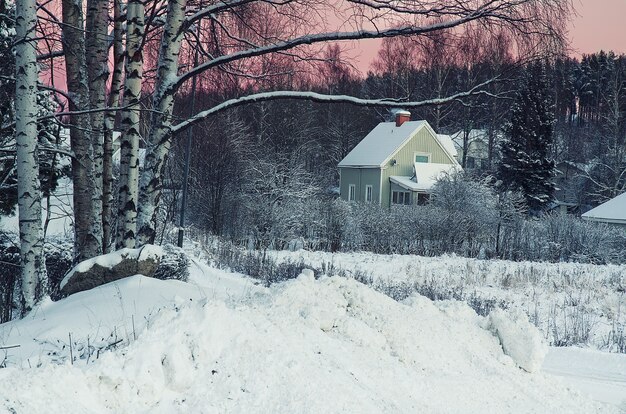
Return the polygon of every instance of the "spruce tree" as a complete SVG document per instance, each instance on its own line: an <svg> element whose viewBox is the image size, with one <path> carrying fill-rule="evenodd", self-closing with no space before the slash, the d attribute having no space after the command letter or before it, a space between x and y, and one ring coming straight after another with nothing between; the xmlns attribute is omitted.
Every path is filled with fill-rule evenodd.
<svg viewBox="0 0 626 414"><path fill-rule="evenodd" d="M500 177L506 189L523 192L531 212L537 212L543 210L552 199L555 188L553 181L554 169L554 163L550 156L553 139L553 126L554 122L553 105L548 94L546 78L542 63L537 63L529 66L526 71L523 86L516 96L511 112L511 120L505 127L506 138L501 147Z"/></svg>

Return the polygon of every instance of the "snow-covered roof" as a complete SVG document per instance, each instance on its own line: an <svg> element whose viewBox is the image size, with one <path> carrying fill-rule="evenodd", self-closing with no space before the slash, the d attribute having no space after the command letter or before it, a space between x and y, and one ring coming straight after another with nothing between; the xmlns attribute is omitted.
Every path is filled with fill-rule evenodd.
<svg viewBox="0 0 626 414"><path fill-rule="evenodd" d="M408 190L414 191L418 191L423 190L418 184L418 183L412 180L411 177L401 176L390 176L390 181Z"/></svg>
<svg viewBox="0 0 626 414"><path fill-rule="evenodd" d="M394 153L404 145L426 122L422 121L408 121L397 127L395 122L387 122L379 123L337 166L341 167L381 167L390 155Z"/></svg>
<svg viewBox="0 0 626 414"><path fill-rule="evenodd" d="M452 173L461 170L459 166L455 164L423 163L414 163L415 177L397 176L391 176L390 181L408 190L419 192L420 191L426 191L430 190L437 180L447 173Z"/></svg>
<svg viewBox="0 0 626 414"><path fill-rule="evenodd" d="M610 223L626 224L626 192L616 197L583 214L582 218L587 220Z"/></svg>
<svg viewBox="0 0 626 414"><path fill-rule="evenodd" d="M450 135L441 134L437 134L437 137L439 141L448 153L453 157L457 157L458 153L452 139Z"/></svg>

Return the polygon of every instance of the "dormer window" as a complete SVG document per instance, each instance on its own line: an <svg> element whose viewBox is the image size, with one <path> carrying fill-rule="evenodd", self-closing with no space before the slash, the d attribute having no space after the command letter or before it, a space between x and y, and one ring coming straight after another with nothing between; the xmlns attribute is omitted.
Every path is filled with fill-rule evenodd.
<svg viewBox="0 0 626 414"><path fill-rule="evenodd" d="M417 163L428 163L430 162L431 154L429 153L416 152L414 155L414 162Z"/></svg>

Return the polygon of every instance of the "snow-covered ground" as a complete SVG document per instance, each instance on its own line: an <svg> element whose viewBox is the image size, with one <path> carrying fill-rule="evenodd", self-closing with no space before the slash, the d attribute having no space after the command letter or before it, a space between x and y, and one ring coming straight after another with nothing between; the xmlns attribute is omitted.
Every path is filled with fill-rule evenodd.
<svg viewBox="0 0 626 414"><path fill-rule="evenodd" d="M591 396L594 400L608 403L621 408L622 412L626 412L626 354L611 354L595 350L572 347L566 348L551 348L544 361L543 372L560 377L564 384L574 389L578 389Z"/></svg>
<svg viewBox="0 0 626 414"><path fill-rule="evenodd" d="M381 255L369 253L334 253L299 250L294 252L284 251L273 251L267 253L279 262L299 262L331 274L340 272L348 276L372 278L372 285L380 288L399 287L409 291L415 287L444 296L464 297L477 303L490 301L494 304L525 312L533 324L540 328L548 342L554 345L576 345L589 346L611 352L620 352L620 347L626 347L626 266L571 263L545 263L471 259L454 256L428 257L405 255Z"/></svg>
<svg viewBox="0 0 626 414"><path fill-rule="evenodd" d="M520 362L536 362L537 355L520 355L514 351L521 324L511 322L505 314L495 318L477 316L466 304L453 301L434 302L416 295L400 303L349 278L323 277L316 281L310 274L267 288L242 275L228 273L194 263L190 283L153 280L138 275L70 296L56 303L47 302L20 321L0 325L0 346L21 345L0 352L5 368L0 370L0 412L131 413L321 413L344 412L373 413L486 413L617 413L624 404L624 355L551 348L544 366L546 372L527 372L519 368ZM573 382L588 379L602 381L615 387L605 395L589 395ZM69 361L69 337L71 333L73 364ZM511 357L504 353L501 344L509 343Z"/></svg>

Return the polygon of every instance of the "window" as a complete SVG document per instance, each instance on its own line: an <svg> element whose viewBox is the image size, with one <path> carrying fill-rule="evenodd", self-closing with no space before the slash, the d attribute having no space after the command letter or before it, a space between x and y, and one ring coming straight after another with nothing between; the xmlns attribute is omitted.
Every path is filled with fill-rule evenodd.
<svg viewBox="0 0 626 414"><path fill-rule="evenodd" d="M469 170L470 169L476 168L476 161L474 157L468 156L466 160L466 166Z"/></svg>
<svg viewBox="0 0 626 414"><path fill-rule="evenodd" d="M372 202L372 185L366 185L365 190L365 201L368 202Z"/></svg>
<svg viewBox="0 0 626 414"><path fill-rule="evenodd" d="M423 205L427 204L430 198L430 194L424 193L418 193L417 196L417 204L419 205Z"/></svg>
<svg viewBox="0 0 626 414"><path fill-rule="evenodd" d="M350 184L349 187L348 197L348 201L355 201L355 191L356 189L354 184Z"/></svg>
<svg viewBox="0 0 626 414"><path fill-rule="evenodd" d="M411 193L409 192L396 191L392 191L392 204L400 204L409 205L411 201Z"/></svg>
<svg viewBox="0 0 626 414"><path fill-rule="evenodd" d="M429 163L431 154L429 153L415 153L414 155L414 159L416 163Z"/></svg>

